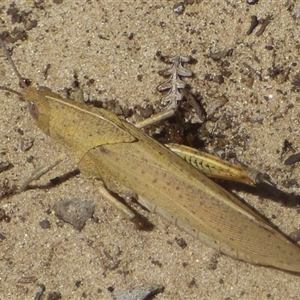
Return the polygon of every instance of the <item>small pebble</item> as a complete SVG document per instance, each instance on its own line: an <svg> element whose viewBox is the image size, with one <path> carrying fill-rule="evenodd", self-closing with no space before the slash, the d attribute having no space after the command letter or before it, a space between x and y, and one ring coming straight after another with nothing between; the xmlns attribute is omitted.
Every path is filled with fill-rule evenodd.
<svg viewBox="0 0 300 300"><path fill-rule="evenodd" d="M40 220L39 225L40 225L42 229L49 229L51 225L50 221L46 219L41 221Z"/></svg>
<svg viewBox="0 0 300 300"><path fill-rule="evenodd" d="M144 300L149 299L149 297L157 294L163 292L164 288L162 285L154 284L152 285L144 285L136 287L135 288L121 291L115 291L111 294L115 297L116 300Z"/></svg>
<svg viewBox="0 0 300 300"><path fill-rule="evenodd" d="M93 216L94 211L95 207L92 202L82 200L77 198L69 199L59 201L54 205L55 215L60 219L70 224L77 230L81 230L84 226L87 220Z"/></svg>

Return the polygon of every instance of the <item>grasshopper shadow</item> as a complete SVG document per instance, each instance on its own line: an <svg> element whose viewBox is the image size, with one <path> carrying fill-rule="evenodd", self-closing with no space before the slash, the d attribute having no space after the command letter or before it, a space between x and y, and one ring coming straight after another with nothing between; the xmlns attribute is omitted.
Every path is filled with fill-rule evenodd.
<svg viewBox="0 0 300 300"><path fill-rule="evenodd" d="M217 183L240 199L232 190L241 191L248 192L246 193L252 194L265 199L274 201L280 203L286 207L292 208L296 208L300 203L300 196L293 193L289 193L285 192L270 184L266 183L261 183L254 187L245 185L246 184L222 181L218 180Z"/></svg>

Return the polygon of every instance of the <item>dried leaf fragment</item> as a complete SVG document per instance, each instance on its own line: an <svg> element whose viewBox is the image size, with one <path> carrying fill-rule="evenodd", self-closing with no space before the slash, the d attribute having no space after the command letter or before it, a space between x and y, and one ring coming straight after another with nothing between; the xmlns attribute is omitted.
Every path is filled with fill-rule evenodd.
<svg viewBox="0 0 300 300"><path fill-rule="evenodd" d="M160 71L159 70L159 74L164 77L170 77L169 79L161 84L157 87L158 91L162 92L167 90L171 90L162 99L163 105L167 105L171 108L177 108L178 102L182 100L183 96L179 91L186 88L186 83L180 77L189 77L193 75L192 71L184 67L183 67L182 63L186 63L191 61L191 57L189 56L186 57L178 55L174 55L176 56L169 57L168 61L171 63L171 67Z"/></svg>
<svg viewBox="0 0 300 300"><path fill-rule="evenodd" d="M300 153L296 153L298 154L293 154L288 157L284 162L285 165L291 165L299 161L300 161Z"/></svg>

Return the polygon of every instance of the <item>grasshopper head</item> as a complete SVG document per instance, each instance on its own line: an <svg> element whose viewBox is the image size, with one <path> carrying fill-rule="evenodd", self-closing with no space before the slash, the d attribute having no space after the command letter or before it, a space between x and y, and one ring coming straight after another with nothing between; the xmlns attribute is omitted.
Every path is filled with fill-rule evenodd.
<svg viewBox="0 0 300 300"><path fill-rule="evenodd" d="M28 103L29 112L35 121L37 125L45 134L49 135L50 121L50 109L48 101L49 101L45 96L46 91L39 91L36 89L32 87L28 87L24 89L23 96Z"/></svg>

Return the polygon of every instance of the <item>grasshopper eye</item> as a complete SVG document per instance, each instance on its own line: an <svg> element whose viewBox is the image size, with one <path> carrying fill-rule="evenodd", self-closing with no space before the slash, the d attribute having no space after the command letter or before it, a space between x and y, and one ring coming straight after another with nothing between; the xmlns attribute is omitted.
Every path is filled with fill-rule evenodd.
<svg viewBox="0 0 300 300"><path fill-rule="evenodd" d="M39 110L35 103L31 101L29 102L29 106L28 108L30 113L33 118L37 120L39 117Z"/></svg>

